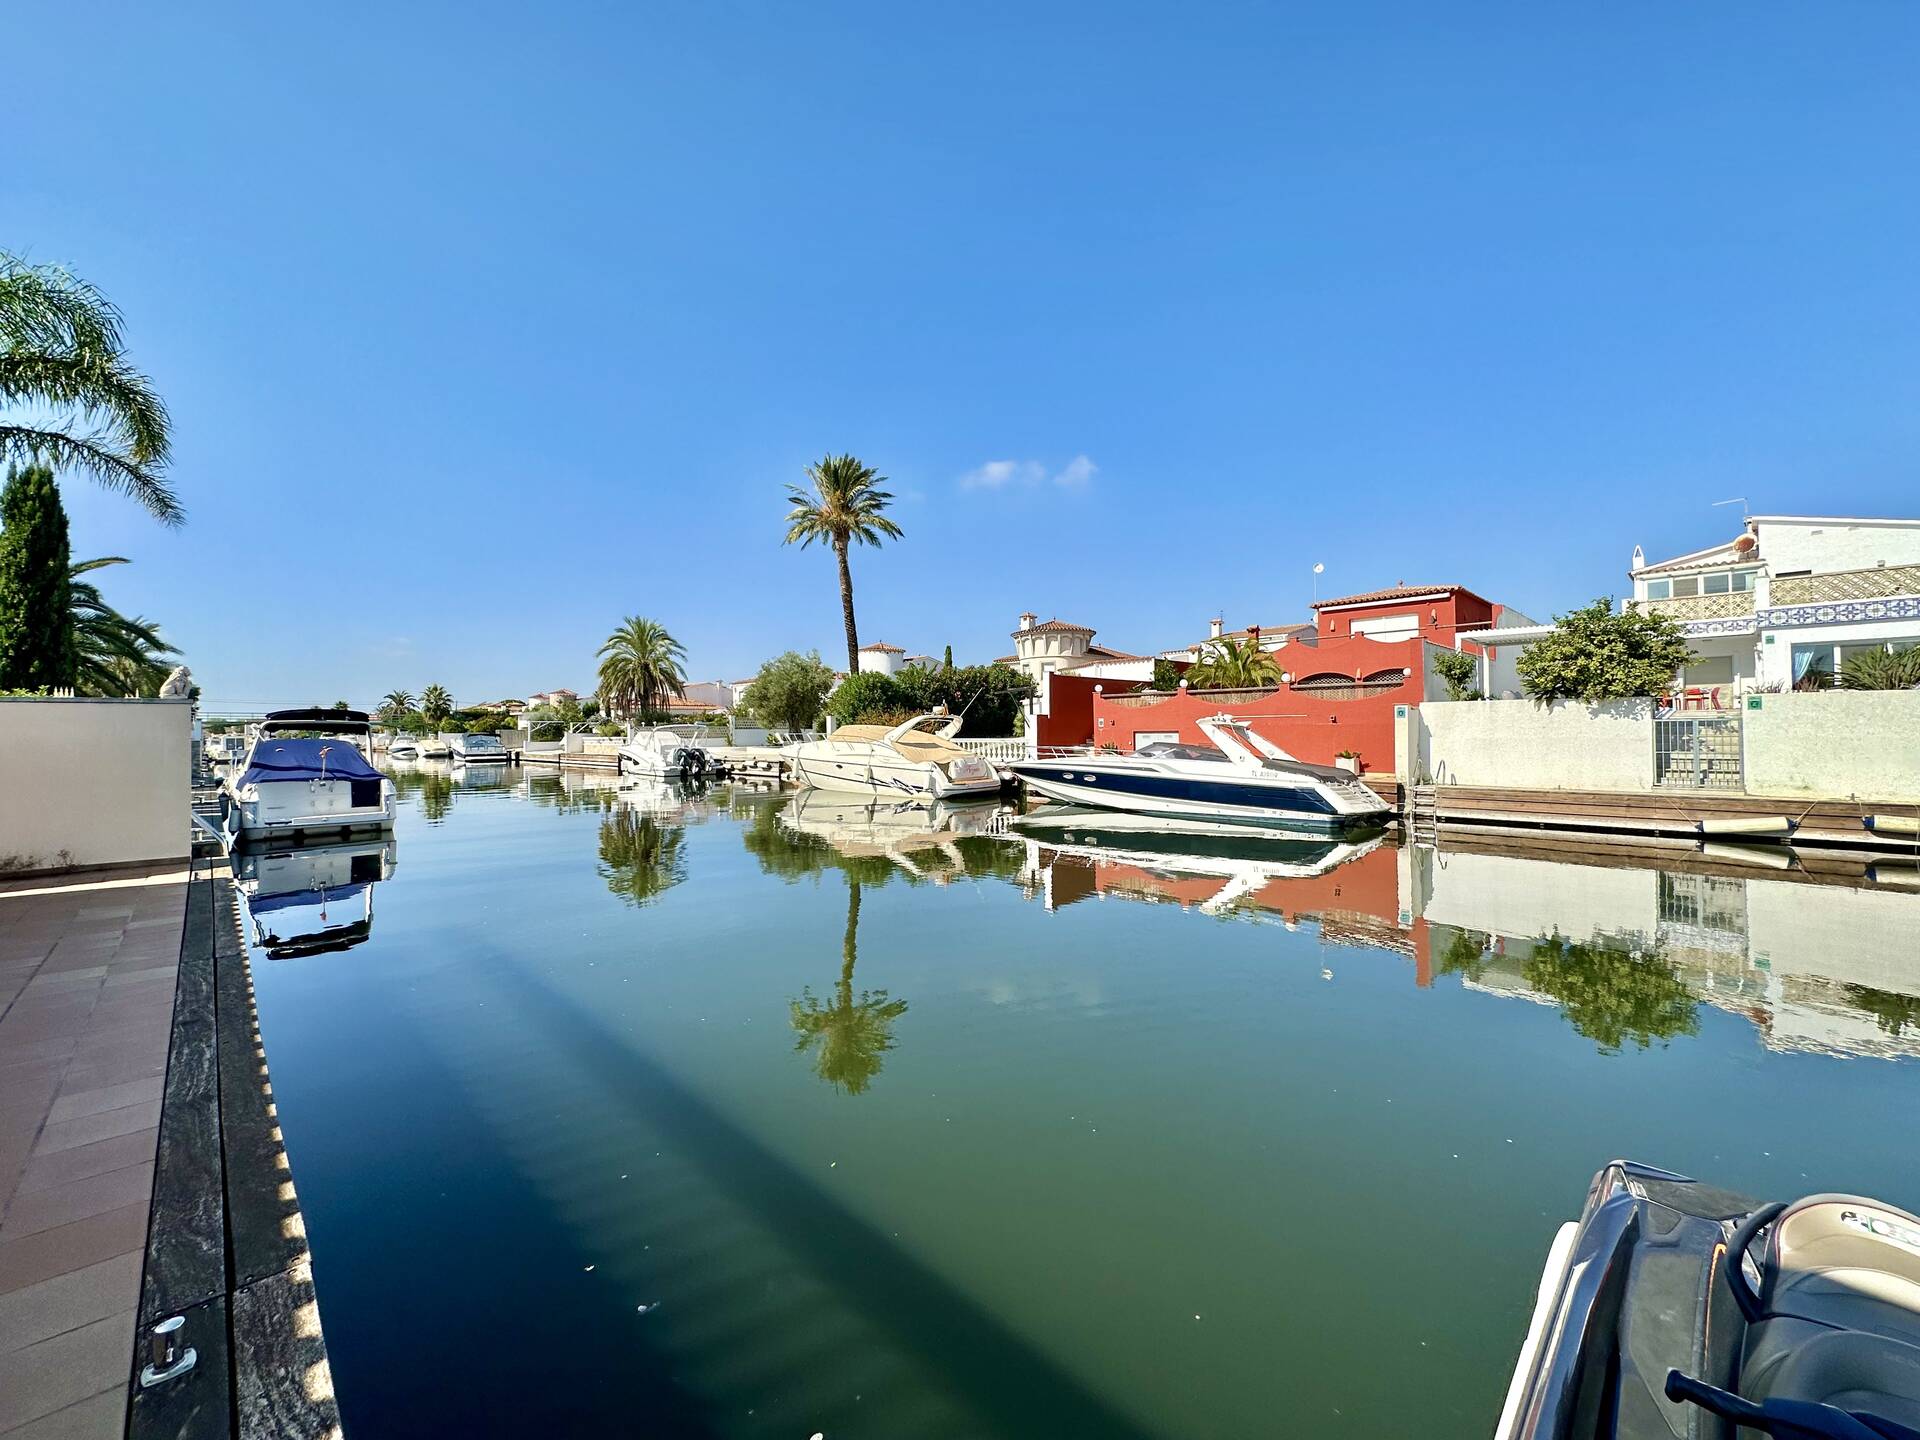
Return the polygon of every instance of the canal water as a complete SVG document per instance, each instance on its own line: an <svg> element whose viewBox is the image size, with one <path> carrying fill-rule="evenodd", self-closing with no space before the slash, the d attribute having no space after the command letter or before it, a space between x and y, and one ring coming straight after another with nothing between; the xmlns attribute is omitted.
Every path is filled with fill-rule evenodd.
<svg viewBox="0 0 1920 1440"><path fill-rule="evenodd" d="M1322 846L1255 836L1165 835L1074 817L996 826L985 809L933 812L723 786L693 797L659 781L422 767L398 773L403 812L390 842L245 863L258 1000L281 1124L300 1191L345 1432L351 1436L1198 1437L1312 1435L1485 1437L1496 1418L1550 1236L1609 1157L1628 1155L1765 1197L1854 1189L1920 1208L1920 897L1912 871L1807 875L1688 852L1657 870L1507 847Z"/></svg>

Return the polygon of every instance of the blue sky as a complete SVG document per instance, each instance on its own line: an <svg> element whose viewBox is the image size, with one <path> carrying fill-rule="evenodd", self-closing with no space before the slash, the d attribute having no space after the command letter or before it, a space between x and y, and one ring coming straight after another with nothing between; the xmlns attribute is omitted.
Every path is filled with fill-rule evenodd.
<svg viewBox="0 0 1920 1440"><path fill-rule="evenodd" d="M1731 532L1742 495L1757 513L1913 514L1920 510L1919 7L1908 5L698 5L100 6L32 1L9 8L8 155L0 171L0 246L73 267L120 301L135 354L171 402L188 527L174 536L79 480L66 485L79 551L134 559L105 577L110 600L162 621L216 703L310 703L443 682L464 702L591 680L594 648L624 613L657 617L686 643L693 678L740 677L785 647L842 651L830 556L781 548L781 489L821 453L851 449L891 477L906 540L854 560L862 639L990 659L1025 608L1098 626L1102 642L1136 651L1192 640L1215 612L1235 624L1305 619L1317 560L1325 594L1405 581L1459 581L1539 617L1620 589L1628 553L1694 550Z"/></svg>

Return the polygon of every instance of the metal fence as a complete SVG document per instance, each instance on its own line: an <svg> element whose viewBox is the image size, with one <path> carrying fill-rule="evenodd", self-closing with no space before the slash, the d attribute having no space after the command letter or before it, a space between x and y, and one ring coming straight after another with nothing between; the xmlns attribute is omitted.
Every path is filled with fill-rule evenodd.
<svg viewBox="0 0 1920 1440"><path fill-rule="evenodd" d="M1698 717L1655 719L1654 730L1656 784L1667 788L1743 789L1741 730L1739 718L1730 716L1702 716Z"/></svg>

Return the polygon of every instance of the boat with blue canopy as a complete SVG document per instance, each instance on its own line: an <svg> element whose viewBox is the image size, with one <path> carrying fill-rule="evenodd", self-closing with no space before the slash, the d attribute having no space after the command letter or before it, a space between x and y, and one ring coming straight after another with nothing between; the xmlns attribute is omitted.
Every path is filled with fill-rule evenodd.
<svg viewBox="0 0 1920 1440"><path fill-rule="evenodd" d="M364 753L371 747L371 724L365 712L330 710L293 710L270 713L261 721L242 766L222 784L227 803L227 829L242 836L334 834L342 837L390 830L396 818L396 793L392 781L371 766Z"/></svg>

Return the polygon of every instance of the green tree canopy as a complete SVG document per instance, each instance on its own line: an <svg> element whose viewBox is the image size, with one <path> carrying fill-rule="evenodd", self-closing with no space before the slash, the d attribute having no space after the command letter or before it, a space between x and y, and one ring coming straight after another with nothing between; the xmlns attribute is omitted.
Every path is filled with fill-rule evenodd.
<svg viewBox="0 0 1920 1440"><path fill-rule="evenodd" d="M668 698L685 694L684 647L659 623L643 617L629 615L600 648L597 699L600 706L614 716L646 716L660 708Z"/></svg>
<svg viewBox="0 0 1920 1440"><path fill-rule="evenodd" d="M1461 701L1480 698L1480 692L1474 683L1478 677L1480 660L1477 654L1465 651L1444 651L1432 655L1432 668L1446 686L1450 700Z"/></svg>
<svg viewBox="0 0 1920 1440"><path fill-rule="evenodd" d="M1522 651L1516 667L1528 695L1544 705L1560 698L1593 704L1614 700L1663 695L1671 691L1682 668L1692 657L1679 626L1667 616L1631 609L1615 614L1609 597L1600 597L1589 605L1557 617L1554 630Z"/></svg>
<svg viewBox="0 0 1920 1440"><path fill-rule="evenodd" d="M804 549L817 540L831 547L837 560L849 674L859 673L859 648L848 552L852 543L876 546L902 535L900 527L885 514L893 496L879 487L886 479L851 455L829 456L807 467L806 475L811 487L789 486L786 543L799 543Z"/></svg>
<svg viewBox="0 0 1920 1440"><path fill-rule="evenodd" d="M1281 670L1273 655L1259 646L1251 635L1242 641L1227 637L1210 642L1202 652L1200 660L1187 671L1185 677L1190 688L1204 689L1264 688L1280 684Z"/></svg>
<svg viewBox="0 0 1920 1440"><path fill-rule="evenodd" d="M382 699L379 710L380 715L390 722L396 722L414 708L415 702L414 698L408 691L397 689L386 694Z"/></svg>
<svg viewBox="0 0 1920 1440"><path fill-rule="evenodd" d="M1150 688L1155 691L1173 691L1177 689L1183 674L1183 669L1179 664L1163 656L1154 660Z"/></svg>
<svg viewBox="0 0 1920 1440"><path fill-rule="evenodd" d="M437 726L452 714L454 706L450 693L443 687L437 684L431 684L422 691L419 701L419 710L430 726Z"/></svg>
<svg viewBox="0 0 1920 1440"><path fill-rule="evenodd" d="M70 543L67 517L50 466L35 463L11 466L0 499L0 690L36 690L75 686L77 657L73 640Z"/></svg>
<svg viewBox="0 0 1920 1440"><path fill-rule="evenodd" d="M106 603L96 585L82 577L103 567L128 563L123 557L103 557L75 564L70 571L71 618L70 629L76 661L74 686L79 693L100 696L154 696L170 672L171 662L180 652L162 639L156 626L142 618L125 616Z"/></svg>
<svg viewBox="0 0 1920 1440"><path fill-rule="evenodd" d="M769 728L798 731L813 727L821 717L828 692L834 687L835 675L814 650L804 655L791 650L764 663L746 694L745 705L752 716Z"/></svg>
<svg viewBox="0 0 1920 1440"><path fill-rule="evenodd" d="M171 448L167 411L147 378L128 363L123 348L120 313L98 290L57 267L31 265L0 251L0 459L22 464L41 461L60 469L81 471L108 488L128 494L166 525L180 525L185 512L163 476Z"/></svg>

